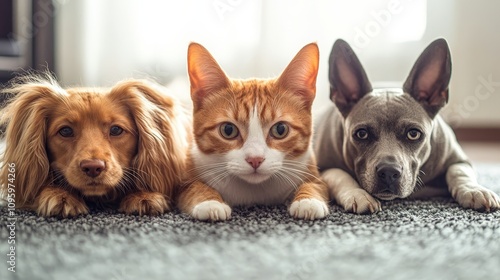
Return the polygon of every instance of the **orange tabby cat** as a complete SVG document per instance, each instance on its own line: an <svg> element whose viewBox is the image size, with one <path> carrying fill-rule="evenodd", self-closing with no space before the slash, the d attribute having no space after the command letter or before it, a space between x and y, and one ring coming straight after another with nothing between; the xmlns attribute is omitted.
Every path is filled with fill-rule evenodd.
<svg viewBox="0 0 500 280"><path fill-rule="evenodd" d="M188 50L188 69L191 85L191 96L194 107L193 119L195 140L192 145L188 162L189 182L182 188L178 197L178 207L196 219L217 221L229 219L231 214L230 206L245 205L271 205L280 204L292 200L289 211L294 218L315 219L323 218L329 213L326 186L320 181L311 145L312 125L311 106L315 96L315 88L319 57L319 51L317 45L313 43L306 46L297 54L278 79L266 80L253 79L245 80L235 80L229 79L208 51L202 45L191 43Z"/></svg>

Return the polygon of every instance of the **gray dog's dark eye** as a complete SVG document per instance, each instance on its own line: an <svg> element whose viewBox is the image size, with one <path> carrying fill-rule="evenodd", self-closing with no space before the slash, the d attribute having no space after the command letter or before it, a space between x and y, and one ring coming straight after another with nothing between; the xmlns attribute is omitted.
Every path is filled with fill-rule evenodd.
<svg viewBox="0 0 500 280"><path fill-rule="evenodd" d="M412 129L407 132L407 139L413 141L419 140L421 138L422 134L419 130L415 129Z"/></svg>
<svg viewBox="0 0 500 280"><path fill-rule="evenodd" d="M355 136L359 139L361 140L365 140L367 139L369 135L367 130L365 129L359 129L355 132Z"/></svg>

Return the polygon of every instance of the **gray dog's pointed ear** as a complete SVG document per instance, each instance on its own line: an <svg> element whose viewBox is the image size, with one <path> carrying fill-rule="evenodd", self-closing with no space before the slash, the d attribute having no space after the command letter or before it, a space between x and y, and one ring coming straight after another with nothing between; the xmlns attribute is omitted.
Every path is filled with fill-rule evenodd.
<svg viewBox="0 0 500 280"><path fill-rule="evenodd" d="M443 39L438 39L434 41L424 50L415 63L408 77L403 86L404 92L408 93L423 106L432 119L439 111L448 101L448 87L451 76L451 56L447 42Z"/></svg>
<svg viewBox="0 0 500 280"><path fill-rule="evenodd" d="M338 39L334 44L330 55L329 62L330 99L335 103L337 107L344 117L348 115L352 108L363 96L372 91L372 87L369 81L365 71L358 58L348 43L341 39Z"/></svg>

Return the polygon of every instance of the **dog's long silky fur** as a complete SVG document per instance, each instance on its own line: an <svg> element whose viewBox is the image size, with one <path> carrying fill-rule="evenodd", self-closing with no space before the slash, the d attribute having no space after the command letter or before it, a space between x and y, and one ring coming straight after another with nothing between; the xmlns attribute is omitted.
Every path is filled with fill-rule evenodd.
<svg viewBox="0 0 500 280"><path fill-rule="evenodd" d="M133 172L132 176L117 186L108 196L114 197L118 192L125 195L136 192L156 192L164 195L170 208L174 187L179 184L184 168L190 130L185 112L174 98L166 93L162 87L146 80L127 80L120 82L110 89L62 89L50 74L28 75L17 79L6 88L2 90L2 94L14 96L0 113L0 124L7 126L4 134L5 150L1 156L0 183L0 197L6 198L8 187L9 164L15 163L15 197L16 207L36 209L37 199L44 187L53 185L57 182L52 174L51 165L47 150L49 137L48 132L51 112L55 106L67 105L73 102L81 102L78 106L90 106L82 99L71 98L70 92L89 92L105 95L114 102L120 102L126 107L135 122L137 142L136 153L127 169ZM139 209L139 214L148 214L147 210L142 213ZM138 198L138 204L143 202Z"/></svg>

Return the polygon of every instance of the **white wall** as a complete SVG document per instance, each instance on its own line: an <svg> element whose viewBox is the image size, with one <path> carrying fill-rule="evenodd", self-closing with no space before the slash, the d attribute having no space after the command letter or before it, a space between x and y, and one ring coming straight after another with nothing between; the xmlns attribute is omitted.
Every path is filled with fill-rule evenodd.
<svg viewBox="0 0 500 280"><path fill-rule="evenodd" d="M500 10L500 1L489 0L475 1L468 1L462 0L456 7L452 23L453 29L450 35L450 43L452 47L453 67L451 90L451 102L446 114L452 122L458 125L474 125L485 126L489 125L500 126L500 18L498 14Z"/></svg>
<svg viewBox="0 0 500 280"><path fill-rule="evenodd" d="M500 28L500 2L493 0L443 0L437 1L415 0L364 0L352 1L332 0L319 1L295 0L246 1L240 0L188 0L184 1L134 0L65 0L60 2L57 18L57 65L60 78L65 85L111 85L121 78L151 76L164 83L180 77L175 88L187 98L186 49L190 41L200 42L209 49L229 76L241 78L252 77L269 77L278 75L297 51L304 45L315 40L320 45L321 57L316 108L328 102L327 61L332 44L338 37L347 40L356 50L372 81L381 83L401 84L420 52L436 37L446 37L451 47L453 63L450 103L444 114L454 125L500 126L500 115L497 108L500 104L500 84L484 87L484 80L500 81L500 37L497 29Z"/></svg>

